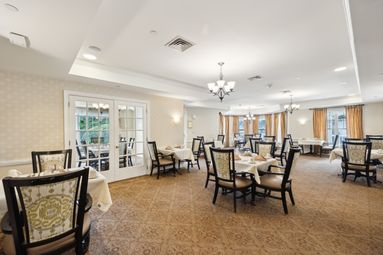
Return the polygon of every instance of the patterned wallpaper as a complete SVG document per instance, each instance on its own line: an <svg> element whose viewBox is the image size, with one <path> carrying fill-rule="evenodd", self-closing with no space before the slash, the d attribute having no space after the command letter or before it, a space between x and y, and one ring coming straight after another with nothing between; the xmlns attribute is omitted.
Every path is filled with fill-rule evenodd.
<svg viewBox="0 0 383 255"><path fill-rule="evenodd" d="M179 144L183 142L183 122L176 124L172 122L172 115L177 114L183 116L183 102L178 100L136 93L126 89L78 83L73 82L26 74L16 73L0 70L0 107L1 111L0 120L0 161L29 159L31 151L36 150L50 150L63 148L64 144L63 96L64 90L87 92L95 94L132 98L139 100L145 100L150 102L150 138L158 140L158 144Z"/></svg>

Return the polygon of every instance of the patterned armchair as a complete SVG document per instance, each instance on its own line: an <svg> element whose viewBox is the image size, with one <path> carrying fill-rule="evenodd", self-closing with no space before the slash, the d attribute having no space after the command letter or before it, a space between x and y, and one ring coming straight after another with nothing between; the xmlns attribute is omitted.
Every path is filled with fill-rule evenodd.
<svg viewBox="0 0 383 255"><path fill-rule="evenodd" d="M86 211L86 196L88 180L89 167L82 170L56 174L34 177L24 177L20 178L6 177L3 180L4 189L8 208L8 213L3 217L1 225L4 234L3 247L5 254L59 254L66 250L75 248L76 254L83 254L87 251L89 242L90 220L89 214Z"/></svg>
<svg viewBox="0 0 383 255"><path fill-rule="evenodd" d="M259 147L258 149L258 144L261 142L261 138L255 138L253 137L249 139L250 143L251 152L254 153L258 153Z"/></svg>
<svg viewBox="0 0 383 255"><path fill-rule="evenodd" d="M222 149L210 147L211 156L212 160L216 186L213 199L213 204L215 204L218 193L219 188L222 188L224 190L229 190L233 191L234 207L234 212L236 212L236 198L245 198L249 193L248 191L250 188L253 202L255 198L255 183L254 178L251 174L247 173L243 173L237 174L235 170L234 157L234 149ZM237 192L241 192L243 196L237 197Z"/></svg>
<svg viewBox="0 0 383 255"><path fill-rule="evenodd" d="M162 153L158 153L156 143L155 141L148 141L147 143L149 154L151 161L151 171L150 176L151 174L152 176L153 170L156 166L158 168L157 173L157 179L159 179L160 172L162 167L163 172L165 172L167 166L171 166L175 176L176 169L175 166L175 160L173 156L174 155L163 155Z"/></svg>
<svg viewBox="0 0 383 255"><path fill-rule="evenodd" d="M67 169L71 168L72 150L70 149L66 149L68 150L46 151L40 151L38 152L34 151L31 153L32 157L32 162L33 172L36 173L55 170L57 169L60 170Z"/></svg>
<svg viewBox="0 0 383 255"><path fill-rule="evenodd" d="M366 177L368 187L371 186L370 182L371 178L376 183L376 166L370 165L371 149L372 145L371 142L361 142L355 141L357 142L343 142L343 149L342 168L343 182L345 182L348 175L354 175L354 181L359 177ZM369 174L372 173L372 176Z"/></svg>
<svg viewBox="0 0 383 255"><path fill-rule="evenodd" d="M294 206L295 204L292 191L292 180L290 177L290 173L295 170L296 163L298 158L300 154L300 149L296 147L290 149L285 167L281 166L277 166L271 165L267 173L261 176L260 177L260 183L255 185L263 189L264 189L264 195L268 194L269 197L282 200L282 203L285 214L288 214L288 211L286 197L286 192L288 192L290 197L291 202ZM276 192L280 192L282 196L278 197L271 195L271 191ZM271 172L272 168L278 168L283 171L275 172Z"/></svg>

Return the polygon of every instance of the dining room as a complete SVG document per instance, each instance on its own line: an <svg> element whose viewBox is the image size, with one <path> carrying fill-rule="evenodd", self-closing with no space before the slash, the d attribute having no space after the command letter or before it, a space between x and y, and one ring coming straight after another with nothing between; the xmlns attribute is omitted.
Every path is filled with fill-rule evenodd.
<svg viewBox="0 0 383 255"><path fill-rule="evenodd" d="M337 0L209 1L139 0L29 1L7 0L0 4L0 255L20 254L383 254L383 36L379 29L383 23L383 2L378 0Z"/></svg>

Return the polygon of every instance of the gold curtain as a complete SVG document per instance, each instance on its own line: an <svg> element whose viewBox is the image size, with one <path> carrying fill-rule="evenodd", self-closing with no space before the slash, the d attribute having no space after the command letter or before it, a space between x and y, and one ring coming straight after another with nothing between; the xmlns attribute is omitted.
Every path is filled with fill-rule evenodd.
<svg viewBox="0 0 383 255"><path fill-rule="evenodd" d="M321 139L326 140L327 132L326 133L327 117L327 110L326 108L322 108L320 109L314 109L313 112L313 130L314 138L318 138Z"/></svg>
<svg viewBox="0 0 383 255"><path fill-rule="evenodd" d="M221 112L219 112L219 134L223 134L224 120L223 116Z"/></svg>
<svg viewBox="0 0 383 255"><path fill-rule="evenodd" d="M252 125L253 123L253 134L258 134L258 125L259 117L257 116L253 116L256 118L254 119Z"/></svg>
<svg viewBox="0 0 383 255"><path fill-rule="evenodd" d="M243 121L244 129L244 134L249 134L249 122L251 121L247 120L245 120Z"/></svg>
<svg viewBox="0 0 383 255"><path fill-rule="evenodd" d="M272 135L272 115L270 114L266 114L265 117L265 123L266 135L268 136Z"/></svg>
<svg viewBox="0 0 383 255"><path fill-rule="evenodd" d="M233 116L233 132L234 134L239 132L239 126L238 128L239 121L239 117L237 116Z"/></svg>
<svg viewBox="0 0 383 255"><path fill-rule="evenodd" d="M230 125L229 118L231 117L227 116L224 116L225 124L225 147L229 147L230 145L230 136L229 138L230 130Z"/></svg>
<svg viewBox="0 0 383 255"><path fill-rule="evenodd" d="M281 133L282 143L283 141L283 140L286 136L286 114L285 112L281 112L280 115L280 119Z"/></svg>
<svg viewBox="0 0 383 255"><path fill-rule="evenodd" d="M363 138L363 106L361 105L357 105L355 106L346 106L346 112L347 132L347 136L350 138Z"/></svg>
<svg viewBox="0 0 383 255"><path fill-rule="evenodd" d="M278 134L279 118L279 114L275 113L273 115L274 118L273 119L274 126L273 127L273 134L278 142Z"/></svg>

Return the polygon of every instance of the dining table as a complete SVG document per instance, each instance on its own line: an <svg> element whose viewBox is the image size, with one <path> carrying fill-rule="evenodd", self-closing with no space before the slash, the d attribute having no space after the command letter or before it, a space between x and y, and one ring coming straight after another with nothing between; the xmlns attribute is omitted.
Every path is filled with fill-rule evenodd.
<svg viewBox="0 0 383 255"><path fill-rule="evenodd" d="M103 212L107 212L112 204L112 200L108 184L106 177L99 172L95 172L91 171L94 173L89 176L88 182L88 192L91 196L93 201L93 206L97 208ZM4 190L2 183L1 182L0 189L0 218L5 214L7 210L7 206L6 201ZM25 177L36 176L36 174L28 173L30 174L24 174L20 173L16 175L11 175L14 177ZM74 171L79 170L82 168L71 168L66 171ZM18 172L18 171L14 169L9 171Z"/></svg>
<svg viewBox="0 0 383 255"><path fill-rule="evenodd" d="M249 173L253 175L255 180L258 184L261 184L260 174L259 173L260 171L265 172L267 172L269 167L272 165L278 166L278 162L277 159L271 157L267 157L262 160L253 160L251 159L255 156L251 156L239 155L239 156L238 160L235 160L235 169L237 173Z"/></svg>
<svg viewBox="0 0 383 255"><path fill-rule="evenodd" d="M334 149L333 149L330 154L329 158L330 162L338 158L343 158L343 148L339 147ZM380 161L383 162L383 150L381 149L372 149L371 152L371 157L370 155L371 160L375 160L375 159Z"/></svg>
<svg viewBox="0 0 383 255"><path fill-rule="evenodd" d="M302 138L298 139L298 145L301 146L303 151L302 151L304 154L304 150L303 147L305 146L309 146L310 150L310 153L308 154L312 154L314 153L313 148L314 146L318 146L322 147L326 142L326 141L321 139L315 138Z"/></svg>

